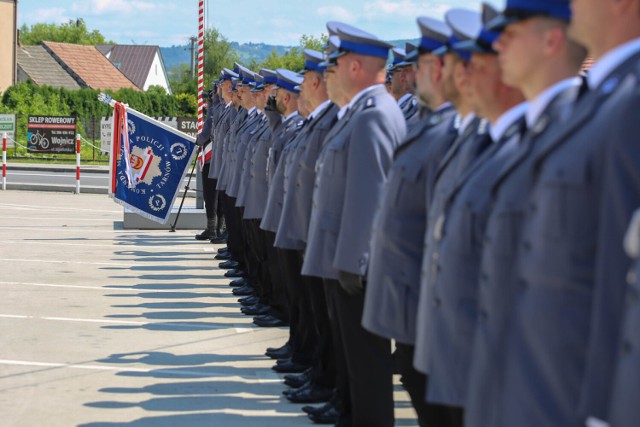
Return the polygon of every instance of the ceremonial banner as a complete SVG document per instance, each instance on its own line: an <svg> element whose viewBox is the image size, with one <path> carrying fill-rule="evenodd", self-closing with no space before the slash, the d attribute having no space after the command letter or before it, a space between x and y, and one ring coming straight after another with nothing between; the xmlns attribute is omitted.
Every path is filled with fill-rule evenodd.
<svg viewBox="0 0 640 427"><path fill-rule="evenodd" d="M178 193L196 148L195 139L128 107L115 101L110 101L114 109L110 165L110 175L111 179L110 194L115 201L142 216L156 222L165 223L169 220L172 205Z"/></svg>

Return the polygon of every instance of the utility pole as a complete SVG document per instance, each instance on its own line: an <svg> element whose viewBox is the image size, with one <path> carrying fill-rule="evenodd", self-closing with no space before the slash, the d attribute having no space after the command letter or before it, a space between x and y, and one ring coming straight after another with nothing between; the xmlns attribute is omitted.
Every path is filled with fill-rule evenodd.
<svg viewBox="0 0 640 427"><path fill-rule="evenodd" d="M195 80L196 66L196 49L197 37L192 36L190 39L191 47L190 45L191 51L191 78Z"/></svg>

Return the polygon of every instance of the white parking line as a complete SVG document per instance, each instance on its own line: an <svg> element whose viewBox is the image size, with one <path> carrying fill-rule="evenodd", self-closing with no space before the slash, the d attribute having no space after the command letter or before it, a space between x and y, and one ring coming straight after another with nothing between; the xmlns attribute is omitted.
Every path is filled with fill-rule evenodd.
<svg viewBox="0 0 640 427"><path fill-rule="evenodd" d="M13 262L24 263L29 262L36 263L65 264L73 264L90 265L113 266L118 266L131 267L133 263L118 263L96 262L77 261L55 260L29 259L18 259L0 258L0 263L4 262L8 262L13 263Z"/></svg>
<svg viewBox="0 0 640 427"><path fill-rule="evenodd" d="M113 320L101 319L91 319L75 318L31 316L7 314L0 314L0 319L4 318L17 319L38 320L57 321L86 323L96 323L109 324L132 325L139 326L150 325L148 326L161 325L164 327L178 328L211 330L218 329L228 329L232 327L232 325L225 327L213 327L209 325L186 323L156 322L140 321ZM242 328L235 328L238 333L249 333Z"/></svg>
<svg viewBox="0 0 640 427"><path fill-rule="evenodd" d="M80 289L90 290L107 291L111 292L115 291L124 292L151 292L149 291L160 293L176 293L175 289L171 290L153 289L140 289L124 287L120 285L116 286L92 286L57 284L23 282L7 281L0 281L0 285L10 285L27 286L46 287ZM210 293L217 293L215 292L207 292Z"/></svg>

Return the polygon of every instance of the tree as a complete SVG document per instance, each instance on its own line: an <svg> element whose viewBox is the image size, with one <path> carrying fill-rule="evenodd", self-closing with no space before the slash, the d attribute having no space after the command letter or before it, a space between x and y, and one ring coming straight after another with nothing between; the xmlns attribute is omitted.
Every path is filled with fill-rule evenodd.
<svg viewBox="0 0 640 427"><path fill-rule="evenodd" d="M303 53L303 49L310 49L318 51L322 51L322 48L326 43L328 37L326 35L322 35L318 38L307 35L303 35L300 40L298 47L293 47L280 56L274 49L264 62L258 68L265 68L274 70L278 68L288 69L294 71L298 71L303 70L305 61Z"/></svg>
<svg viewBox="0 0 640 427"><path fill-rule="evenodd" d="M205 85L205 89L210 87L212 81L219 78L220 72L223 68L233 68L233 63L239 60L237 52L231 47L231 43L215 28L210 28L205 31L204 44L204 57L205 61L204 65ZM197 91L197 81L191 77L191 71L188 66L181 64L179 71L178 77L171 80L170 84L174 93L190 93L195 94Z"/></svg>
<svg viewBox="0 0 640 427"><path fill-rule="evenodd" d="M85 23L82 19L78 19L61 24L49 24L41 23L35 24L28 28L25 23L20 29L20 43L24 45L36 45L43 41L63 42L86 45L107 44L115 44L112 42L106 41L103 35L97 30L89 31Z"/></svg>

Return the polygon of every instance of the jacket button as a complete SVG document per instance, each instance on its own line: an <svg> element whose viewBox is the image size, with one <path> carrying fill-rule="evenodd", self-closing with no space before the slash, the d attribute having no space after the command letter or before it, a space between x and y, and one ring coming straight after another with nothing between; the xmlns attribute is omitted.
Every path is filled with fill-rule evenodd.
<svg viewBox="0 0 640 427"><path fill-rule="evenodd" d="M523 249L528 252L529 251L531 250L532 246L530 242L528 241L524 241L522 244Z"/></svg>
<svg viewBox="0 0 640 427"><path fill-rule="evenodd" d="M622 348L623 352L627 354L631 352L633 350L633 346L632 345L629 341L625 340L623 341Z"/></svg>
<svg viewBox="0 0 640 427"><path fill-rule="evenodd" d="M441 306L441 302L440 298L436 297L437 298L434 298L433 302L433 306L437 308Z"/></svg>
<svg viewBox="0 0 640 427"><path fill-rule="evenodd" d="M527 288L528 286L528 282L524 279L519 277L518 282L521 288Z"/></svg>

